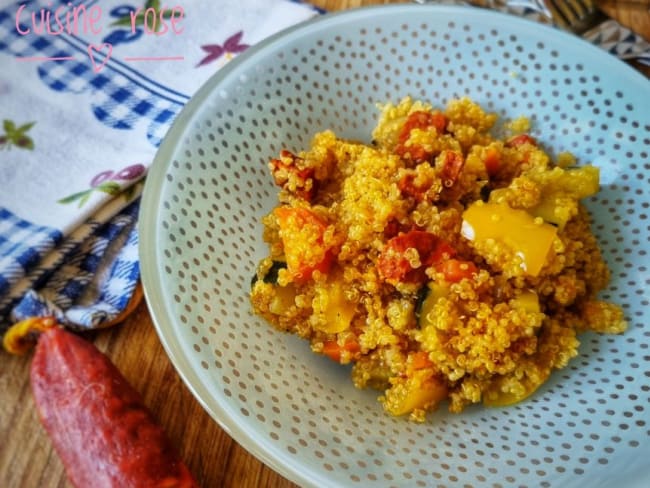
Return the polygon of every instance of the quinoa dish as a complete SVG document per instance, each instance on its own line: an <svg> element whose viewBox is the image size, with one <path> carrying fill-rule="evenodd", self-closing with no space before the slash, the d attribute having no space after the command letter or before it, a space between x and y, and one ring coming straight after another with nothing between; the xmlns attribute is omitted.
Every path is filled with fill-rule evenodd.
<svg viewBox="0 0 650 488"><path fill-rule="evenodd" d="M503 136L493 136L498 118L467 98L452 100L443 109L405 97L400 103L382 105L370 145L338 138L331 130L315 134L310 148L294 154L286 149L268 163L271 175L279 188L277 207L263 219L264 237L270 252L260 263L250 288L253 310L277 328L308 340L312 350L342 364L352 364L351 375L355 387L376 389L386 412L419 421L443 403L456 414L472 403L503 407L525 399L547 380L554 369L564 368L578 352L580 332L621 333L627 328L621 307L599 300L597 295L608 283L610 273L590 228L590 217L581 200L599 191L599 170L592 165L579 165L569 153L554 155L543 147L543 137L531 137L528 119L522 118L503 123Z"/></svg>

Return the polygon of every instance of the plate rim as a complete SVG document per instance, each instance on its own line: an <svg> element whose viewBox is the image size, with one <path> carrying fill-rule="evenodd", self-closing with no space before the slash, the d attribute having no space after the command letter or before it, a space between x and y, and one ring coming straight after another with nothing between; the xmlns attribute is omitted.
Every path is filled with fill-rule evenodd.
<svg viewBox="0 0 650 488"><path fill-rule="evenodd" d="M295 483L307 487L332 486L333 480L326 478L322 472L307 468L293 457L283 456L278 448L264 448L269 443L257 437L233 421L227 410L214 397L207 388L179 342L172 343L178 337L169 332L175 328L175 320L167 312L162 284L162 277L155 237L159 231L160 193L175 148L186 132L192 117L212 94L223 79L279 41L292 38L316 27L323 29L342 20L354 21L365 17L388 15L392 12L416 11L433 15L446 15L451 18L455 14L466 15L470 13L479 18L501 18L501 25L550 33L557 38L554 42L566 42L577 48L589 51L603 63L615 66L620 77L650 88L647 78L617 57L581 37L544 24L503 12L470 6L408 3L365 6L318 15L270 36L251 47L214 73L195 93L183 107L166 133L154 157L146 178L138 218L140 271L145 300L156 333L171 363L187 388L202 407L223 430L247 451L276 472Z"/></svg>

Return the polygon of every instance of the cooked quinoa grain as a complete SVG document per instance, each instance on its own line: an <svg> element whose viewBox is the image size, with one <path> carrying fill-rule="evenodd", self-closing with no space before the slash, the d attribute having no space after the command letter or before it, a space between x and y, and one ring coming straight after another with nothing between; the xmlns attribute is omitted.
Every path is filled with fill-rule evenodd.
<svg viewBox="0 0 650 488"><path fill-rule="evenodd" d="M260 262L250 294L254 310L277 328L306 338L314 351L342 364L353 363L352 380L356 387L381 390L379 398L388 414L424 421L426 414L445 401L450 411L461 412L468 404L507 405L526 399L556 370L565 367L578 352L580 332L621 333L627 328L622 308L599 300L596 294L608 284L609 272L590 228L590 216L579 201L599 191L598 168L587 165L577 167L574 156L562 152L555 161L529 132L529 121L521 117L504 125L512 134L503 140L490 135L497 118L466 98L452 101L443 109L406 98L396 105L383 105L371 145L339 139L331 130L316 134L309 150L295 154L285 150L268 164L279 191L279 205L262 221L270 255Z"/></svg>

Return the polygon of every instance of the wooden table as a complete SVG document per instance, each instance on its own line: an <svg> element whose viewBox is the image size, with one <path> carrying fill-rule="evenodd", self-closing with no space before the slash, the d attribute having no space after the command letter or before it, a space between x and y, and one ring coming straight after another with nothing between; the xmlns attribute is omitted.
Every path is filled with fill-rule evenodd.
<svg viewBox="0 0 650 488"><path fill-rule="evenodd" d="M250 455L234 441L209 417L183 384L161 346L144 301L123 324L96 334L95 342L113 361L135 388L142 393L145 401L164 427L189 467L203 487L274 487L283 488L295 486ZM13 357L2 351L0 355L0 486L10 488L37 488L69 487L61 464L39 422L34 408L28 377L30 357ZM650 39L650 17L649 10L627 0L619 3L611 2L604 7L610 15ZM313 4L331 11L373 4L392 3L384 0L312 0ZM650 72L647 68L639 68L649 76Z"/></svg>

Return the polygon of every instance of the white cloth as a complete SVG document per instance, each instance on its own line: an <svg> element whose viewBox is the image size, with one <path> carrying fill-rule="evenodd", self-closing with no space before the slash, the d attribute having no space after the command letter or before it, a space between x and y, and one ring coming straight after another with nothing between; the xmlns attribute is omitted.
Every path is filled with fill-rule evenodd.
<svg viewBox="0 0 650 488"><path fill-rule="evenodd" d="M0 334L10 322L31 316L53 315L72 328L100 327L125 309L139 278L136 223L141 182L166 131L191 95L213 74L249 46L281 30L318 14L316 8L291 0L186 0L167 6L156 0L40 0L23 4L0 0L0 237Z"/></svg>

